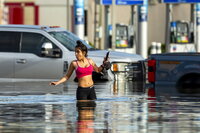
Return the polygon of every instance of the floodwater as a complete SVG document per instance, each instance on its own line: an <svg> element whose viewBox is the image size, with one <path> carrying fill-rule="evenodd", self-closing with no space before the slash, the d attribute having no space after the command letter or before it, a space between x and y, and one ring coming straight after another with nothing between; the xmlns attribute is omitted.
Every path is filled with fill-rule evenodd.
<svg viewBox="0 0 200 133"><path fill-rule="evenodd" d="M5 83L0 83L1 86L0 91L0 132L3 133L179 133L195 133L200 132L200 97L191 95L171 95L170 92L162 92L166 87L155 88L149 90L144 86L146 85L129 82L117 81L119 82L96 83L95 87L96 89L98 99L95 101L83 101L77 102L75 98L76 87L76 83L68 83L67 85L53 86L49 86L47 82ZM159 93L155 93L154 94L154 89Z"/></svg>

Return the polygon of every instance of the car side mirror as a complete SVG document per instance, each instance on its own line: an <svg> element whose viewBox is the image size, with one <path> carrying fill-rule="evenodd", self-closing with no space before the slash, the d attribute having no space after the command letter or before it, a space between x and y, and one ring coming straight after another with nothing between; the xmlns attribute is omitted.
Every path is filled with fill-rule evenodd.
<svg viewBox="0 0 200 133"><path fill-rule="evenodd" d="M59 49L53 49L53 44L49 42L46 42L42 45L41 50L41 56L46 57L58 58L61 57L61 50Z"/></svg>

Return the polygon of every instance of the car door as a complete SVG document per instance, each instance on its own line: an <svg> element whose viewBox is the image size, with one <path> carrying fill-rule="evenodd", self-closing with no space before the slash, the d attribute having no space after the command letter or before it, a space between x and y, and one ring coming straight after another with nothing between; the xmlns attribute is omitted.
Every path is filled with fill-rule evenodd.
<svg viewBox="0 0 200 133"><path fill-rule="evenodd" d="M64 69L63 70L65 64L66 65L64 61L63 63L62 57L54 58L46 57L42 57L41 54L41 48L43 43L46 42L51 42L53 45L53 47L57 47L57 46L44 36L42 34L36 33L23 32L22 34L22 38L21 45L20 54L17 55L15 59L15 78L22 79L56 79L61 77L62 75L63 77Z"/></svg>
<svg viewBox="0 0 200 133"><path fill-rule="evenodd" d="M0 31L0 78L14 78L14 60L15 56L19 53L20 35L20 32L14 32Z"/></svg>

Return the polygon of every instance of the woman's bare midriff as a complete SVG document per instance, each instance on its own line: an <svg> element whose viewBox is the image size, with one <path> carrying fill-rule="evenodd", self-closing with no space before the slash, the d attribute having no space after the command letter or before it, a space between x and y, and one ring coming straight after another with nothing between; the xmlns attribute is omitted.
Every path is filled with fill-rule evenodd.
<svg viewBox="0 0 200 133"><path fill-rule="evenodd" d="M81 87L90 87L94 85L94 83L92 79L92 75L87 75L89 76L85 76L83 77L78 79L78 86Z"/></svg>

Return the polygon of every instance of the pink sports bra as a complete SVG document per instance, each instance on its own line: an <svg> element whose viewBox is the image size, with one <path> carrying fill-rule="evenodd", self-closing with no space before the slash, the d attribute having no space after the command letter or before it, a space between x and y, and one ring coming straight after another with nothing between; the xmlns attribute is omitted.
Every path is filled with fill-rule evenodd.
<svg viewBox="0 0 200 133"><path fill-rule="evenodd" d="M77 78L80 78L84 76L91 75L92 75L93 70L93 66L91 65L89 61L88 61L90 65L89 66L84 68L85 67L81 67L79 66L77 61L76 60L77 66L78 66L76 70L76 74Z"/></svg>

